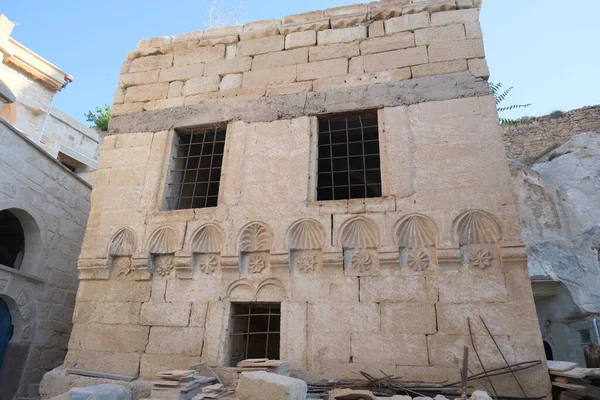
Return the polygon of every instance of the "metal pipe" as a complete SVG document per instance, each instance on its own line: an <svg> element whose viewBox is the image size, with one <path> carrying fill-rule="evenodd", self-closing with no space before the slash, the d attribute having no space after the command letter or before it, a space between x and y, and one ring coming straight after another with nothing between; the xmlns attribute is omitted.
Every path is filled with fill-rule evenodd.
<svg viewBox="0 0 600 400"><path fill-rule="evenodd" d="M598 319L596 318L595 317L592 321L594 326L594 329L596 337L596 343L600 344L600 335L598 323Z"/></svg>

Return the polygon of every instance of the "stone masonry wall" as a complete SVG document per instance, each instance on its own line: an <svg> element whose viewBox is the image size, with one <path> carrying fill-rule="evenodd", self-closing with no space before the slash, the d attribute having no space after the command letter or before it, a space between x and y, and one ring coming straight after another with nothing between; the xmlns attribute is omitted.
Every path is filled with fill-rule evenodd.
<svg viewBox="0 0 600 400"><path fill-rule="evenodd" d="M527 123L503 126L503 135L507 154L509 158L525 162L533 162L551 149L565 142L575 135L588 132L600 132L600 105L569 111L562 116L557 117L547 116L529 119Z"/></svg>
<svg viewBox="0 0 600 400"><path fill-rule="evenodd" d="M25 353L24 365L19 365L17 360L0 373L1 377L11 376L11 381L0 382L0 398L4 396L11 385L20 383L18 398L34 398L38 396L37 387L44 374L62 363L67 349L77 288L76 264L87 221L90 205L90 186L65 168L4 121L0 120L0 210L8 209L19 219L25 231L25 257L20 271L0 265L0 297L8 303L15 331L9 347L13 349L24 348L30 351Z"/></svg>
<svg viewBox="0 0 600 400"><path fill-rule="evenodd" d="M485 63L476 7L471 1L417 1L399 0L315 12L237 27L145 40L125 64L109 130L101 151L90 216L78 266L80 282L66 366L153 379L158 370L186 368L201 361L220 367L232 365L231 308L235 302L281 302L281 358L290 362L294 374L308 379L353 377L358 370L383 371L409 379L433 381L457 379L464 345L471 346L466 317L471 317L478 351L487 368L502 367L502 359L477 319L482 314L510 362L544 358L527 269L526 251L520 238L519 216L501 136L495 104L487 85ZM383 197L319 202L316 198L318 114L363 109L377 109ZM165 207L178 128L215 125L227 128L217 207L168 211ZM543 364L528 371L524 382L529 396L546 396L550 392L547 372ZM506 395L520 395L512 380L501 378L494 385ZM474 351L468 364L480 372Z"/></svg>

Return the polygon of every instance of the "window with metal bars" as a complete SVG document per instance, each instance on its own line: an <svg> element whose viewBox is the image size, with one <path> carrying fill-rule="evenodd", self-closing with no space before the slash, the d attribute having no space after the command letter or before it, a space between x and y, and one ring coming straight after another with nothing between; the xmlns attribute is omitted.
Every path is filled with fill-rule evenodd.
<svg viewBox="0 0 600 400"><path fill-rule="evenodd" d="M381 197L382 193L377 110L370 110L348 113L319 116L317 179L317 200L334 200Z"/></svg>
<svg viewBox="0 0 600 400"><path fill-rule="evenodd" d="M171 210L176 209L215 207L217 204L225 140L225 129L220 127L193 129L177 131L178 137L174 154L173 167L171 173L171 181L167 193L167 208Z"/></svg>
<svg viewBox="0 0 600 400"><path fill-rule="evenodd" d="M281 308L280 303L232 303L231 357L231 366L235 366L240 361L250 358L258 358L279 359L280 355L280 330Z"/></svg>

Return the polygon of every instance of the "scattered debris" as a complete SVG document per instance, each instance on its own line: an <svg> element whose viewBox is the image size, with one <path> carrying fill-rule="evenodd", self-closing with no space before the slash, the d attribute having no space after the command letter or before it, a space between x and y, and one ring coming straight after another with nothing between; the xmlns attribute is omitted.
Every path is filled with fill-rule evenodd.
<svg viewBox="0 0 600 400"><path fill-rule="evenodd" d="M548 370L552 381L554 398L574 399L591 398L600 398L600 368L582 368L576 363L561 361L548 361Z"/></svg>
<svg viewBox="0 0 600 400"><path fill-rule="evenodd" d="M222 384L214 384L217 380L217 378L198 375L196 370L173 370L169 371L157 372L158 381L153 382L151 397L154 398L183 400L217 398L227 392Z"/></svg>

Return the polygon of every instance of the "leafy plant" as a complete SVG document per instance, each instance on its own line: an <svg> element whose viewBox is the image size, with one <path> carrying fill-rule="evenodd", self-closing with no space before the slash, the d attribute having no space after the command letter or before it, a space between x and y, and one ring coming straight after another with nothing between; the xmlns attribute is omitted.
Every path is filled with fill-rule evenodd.
<svg viewBox="0 0 600 400"><path fill-rule="evenodd" d="M513 110L521 108L527 108L532 104L520 104L505 106L501 105L504 101L512 91L515 87L511 87L505 90L503 88L503 83L494 83L490 81L489 85L495 100L496 105L499 113ZM512 124L510 125L518 124L520 121L517 119L513 119L500 116L499 120L501 124Z"/></svg>
<svg viewBox="0 0 600 400"><path fill-rule="evenodd" d="M86 121L94 123L95 126L102 131L108 131L108 126L111 116L111 110L109 105L105 105L104 108L97 107L95 112L90 111L83 115L86 117Z"/></svg>
<svg viewBox="0 0 600 400"><path fill-rule="evenodd" d="M566 112L565 112L561 110L556 110L547 115L551 118L558 118L562 117L566 115Z"/></svg>

